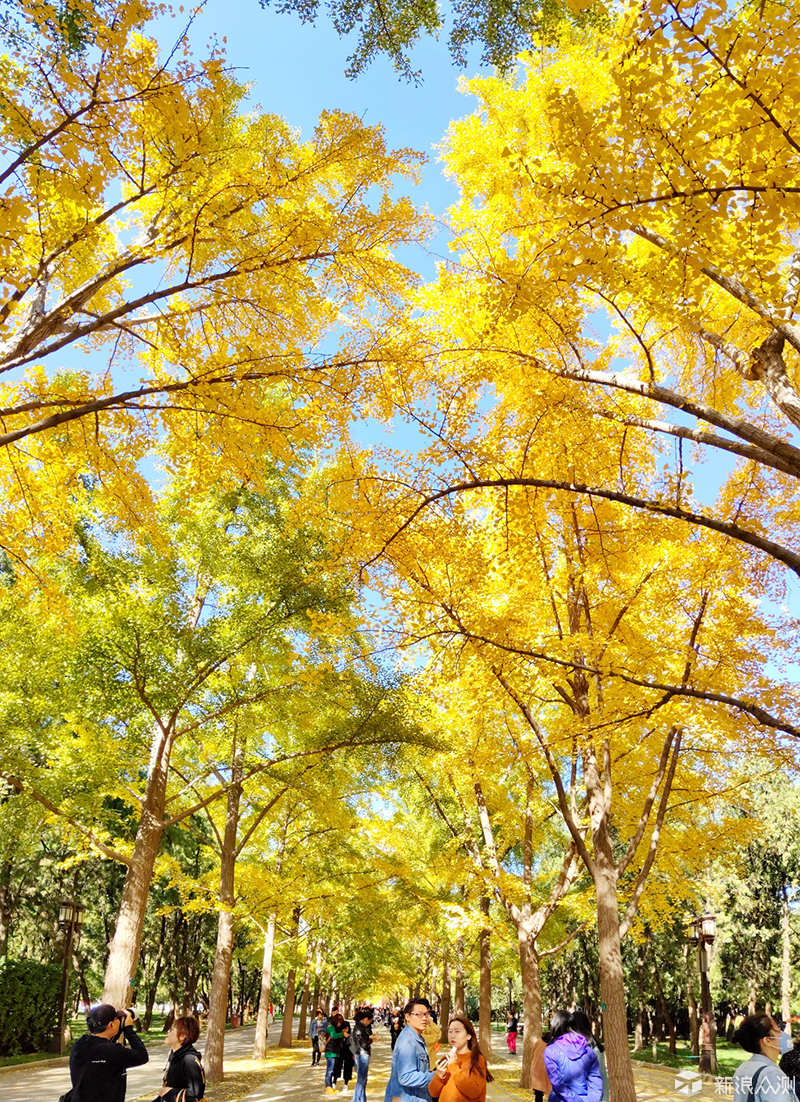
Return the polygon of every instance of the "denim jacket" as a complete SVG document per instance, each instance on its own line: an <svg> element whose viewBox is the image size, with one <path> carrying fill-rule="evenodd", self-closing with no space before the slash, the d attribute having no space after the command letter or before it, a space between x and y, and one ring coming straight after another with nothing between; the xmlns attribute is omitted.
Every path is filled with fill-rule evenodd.
<svg viewBox="0 0 800 1102"><path fill-rule="evenodd" d="M424 1040L410 1025L406 1025L398 1038L393 1052L391 1076L387 1085L384 1102L392 1102L392 1098L399 1098L404 1102L413 1102L417 1099L430 1100L428 1085L436 1072L430 1071L428 1051Z"/></svg>
<svg viewBox="0 0 800 1102"><path fill-rule="evenodd" d="M317 1037L322 1037L325 1033L328 1024L328 1020L323 1014L322 1018L318 1019L315 1016L311 1021L309 1029L309 1035L310 1039Z"/></svg>

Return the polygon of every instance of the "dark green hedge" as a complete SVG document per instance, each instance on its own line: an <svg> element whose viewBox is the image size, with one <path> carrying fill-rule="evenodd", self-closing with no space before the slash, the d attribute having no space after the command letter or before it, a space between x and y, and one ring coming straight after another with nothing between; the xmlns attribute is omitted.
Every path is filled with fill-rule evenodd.
<svg viewBox="0 0 800 1102"><path fill-rule="evenodd" d="M46 1051L57 1024L57 1009L62 966L52 964L46 965L31 961L23 961L6 958L0 960L0 1056Z"/></svg>

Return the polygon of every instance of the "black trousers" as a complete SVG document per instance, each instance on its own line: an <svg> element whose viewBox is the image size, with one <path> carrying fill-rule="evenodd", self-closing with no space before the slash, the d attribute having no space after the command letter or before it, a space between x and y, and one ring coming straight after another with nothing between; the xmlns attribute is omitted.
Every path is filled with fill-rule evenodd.
<svg viewBox="0 0 800 1102"><path fill-rule="evenodd" d="M319 1039L317 1035L312 1038L312 1067L320 1062L321 1057L319 1045Z"/></svg>

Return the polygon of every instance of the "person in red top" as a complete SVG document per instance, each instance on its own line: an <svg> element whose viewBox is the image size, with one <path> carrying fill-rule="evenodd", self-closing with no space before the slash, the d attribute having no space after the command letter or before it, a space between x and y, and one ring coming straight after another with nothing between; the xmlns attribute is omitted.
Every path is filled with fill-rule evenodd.
<svg viewBox="0 0 800 1102"><path fill-rule="evenodd" d="M443 1102L485 1102L487 1085L493 1078L487 1067L485 1059L480 1050L474 1027L465 1016L455 1015L449 1024L448 1039L452 1047L449 1053L441 1058L437 1064L436 1074L428 1086L429 1093Z"/></svg>

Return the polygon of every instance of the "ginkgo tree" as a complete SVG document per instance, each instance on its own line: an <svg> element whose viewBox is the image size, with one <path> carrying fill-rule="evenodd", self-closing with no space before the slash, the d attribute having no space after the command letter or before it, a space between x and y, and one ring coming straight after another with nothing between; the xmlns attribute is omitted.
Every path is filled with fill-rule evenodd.
<svg viewBox="0 0 800 1102"><path fill-rule="evenodd" d="M473 381L478 376L527 412L532 444L524 474L556 489L620 502L630 508L658 512L703 532L718 532L761 553L752 562L773 560L797 575L800 562L795 552L797 483L800 459L793 433L800 421L796 375L800 333L796 319L800 273L796 238L798 146L794 123L799 103L792 13L782 5L659 2L622 11L613 28L581 38L565 36L559 49L522 65L517 83L488 78L465 85L479 100L479 110L451 127L446 143L447 162L463 196L452 214L460 260L446 271L427 301L442 325L429 350L440 366ZM608 471L593 482L577 477L570 464L541 464L543 436L536 427L547 409L541 429L571 425L576 446L608 456ZM637 485L635 441L659 451L662 443L675 448L670 482ZM715 503L688 500L683 493L691 467L703 458L728 475Z"/></svg>
<svg viewBox="0 0 800 1102"><path fill-rule="evenodd" d="M713 801L733 780L737 755L746 748L792 761L796 754L765 734L775 730L797 739L797 692L791 682L765 673L765 656L794 655L795 640L778 632L747 596L749 563L723 538L689 541L664 517L637 514L616 503L551 498L540 486L504 471L524 469L531 444L525 410L520 417L510 401L478 416L479 430L451 406L437 421L439 464L417 469L413 483L377 470L361 472L359 491L373 536L372 579L383 585L399 615L397 630L402 642L432 648L432 662L443 647L456 655L471 696L461 707L467 720L478 723L492 706L508 710L523 757L548 771L554 799L576 851L594 885L609 1070L618 1099L634 1099L634 1087L627 1045L626 1003L620 945L635 916L660 852L668 863L670 828L680 824L680 844L702 850L717 834L703 827L688 840L693 804ZM609 461L590 449L572 454L566 437L534 458L554 465L569 459L577 481ZM653 458L639 448L639 478L647 479ZM457 480L451 471L460 462L468 476Z"/></svg>
<svg viewBox="0 0 800 1102"><path fill-rule="evenodd" d="M352 587L334 562L333 529L324 535L289 520L290 488L298 473L273 471L273 491L269 496L247 489L185 500L180 483L166 489L160 502L159 541L154 545L145 534L104 527L101 517L85 517L81 537L82 562L49 565L49 589L30 602L15 585L3 592L5 616L11 621L27 607L16 634L49 632L52 669L59 669L55 690L38 692L44 723L35 707L26 722L23 702L9 691L9 704L19 710L16 736L4 745L3 773L16 787L28 791L52 812L65 815L89 845L127 866L125 886L106 973L106 999L121 1005L134 974L151 879L164 831L226 795L232 781L213 752L220 727L277 698L303 694L326 658L314 648L345 628L351 613ZM250 745L242 779L268 772L280 762L313 757L351 737L284 725ZM105 825L98 822L97 792L116 796L136 822L134 843L107 836ZM55 614L69 624L70 639L53 630ZM59 613L54 612L51 593L56 583L60 591ZM208 733L209 755L202 749Z"/></svg>
<svg viewBox="0 0 800 1102"><path fill-rule="evenodd" d="M540 971L543 960L562 951L588 914L585 894L575 890L582 871L573 843L564 830L554 830L551 781L517 739L518 734L503 708L493 708L490 696L483 697L480 717L475 708L473 670L465 663L461 678L458 660L449 677L441 667L450 667L450 656L440 654L430 690L439 703L442 725L451 733L447 741L458 748L440 757L425 771L413 770L424 801L440 820L450 841L441 856L461 884L471 885L468 895L481 899L471 907L488 914L491 900L513 929L522 983L524 1025L520 1084L530 1088L533 1042L543 1034ZM490 981L482 987L481 1011L488 1018L491 1011ZM487 929L504 926L496 918Z"/></svg>
<svg viewBox="0 0 800 1102"><path fill-rule="evenodd" d="M392 313L410 274L391 257L392 246L419 239L425 224L395 186L416 173L416 155L386 150L381 130L338 112L323 113L312 137L304 142L281 118L243 107L244 87L235 81L219 48L196 60L191 56L187 27L176 22L174 49L158 51L151 22L169 11L145 0L75 0L67 4L15 3L3 21L4 49L0 61L0 181L4 231L0 243L0 398L4 547L23 564L34 542L47 548L70 542L70 520L63 514L88 479L109 498L109 508L145 524L153 503L146 469L139 464L160 440L163 460L173 470L194 469L200 485L250 469L249 459L268 448L285 455L299 426L332 434L348 421L350 402L369 376L370 331L354 324L366 312L375 324Z"/></svg>

